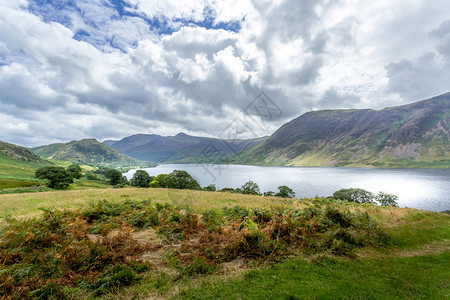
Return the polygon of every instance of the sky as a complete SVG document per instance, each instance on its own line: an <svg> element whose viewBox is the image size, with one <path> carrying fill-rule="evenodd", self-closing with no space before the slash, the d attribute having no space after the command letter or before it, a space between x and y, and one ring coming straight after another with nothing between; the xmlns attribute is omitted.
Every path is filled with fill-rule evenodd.
<svg viewBox="0 0 450 300"><path fill-rule="evenodd" d="M269 135L286 122L308 111L326 109L370 108L374 109L405 104L450 92L450 12L448 0L383 0L371 1L349 0L182 0L0 0L0 140L29 147L86 138L118 139L138 133L172 135L182 132L196 136L230 137L230 127L236 134L232 137L247 138Z"/></svg>

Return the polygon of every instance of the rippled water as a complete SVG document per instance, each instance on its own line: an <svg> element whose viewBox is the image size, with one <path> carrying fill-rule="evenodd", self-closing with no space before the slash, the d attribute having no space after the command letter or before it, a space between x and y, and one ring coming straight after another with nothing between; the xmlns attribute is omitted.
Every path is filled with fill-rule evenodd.
<svg viewBox="0 0 450 300"><path fill-rule="evenodd" d="M360 168L289 167L250 166L236 165L200 165L178 164L164 164L154 168L144 169L153 176L163 173L167 174L175 170L185 170L197 179L202 187L214 183L219 188L229 187L234 188L242 186L246 181L251 180L258 184L262 192L271 190L276 192L279 185L287 185L295 191L297 197L329 196L335 191L342 188L362 188L375 193L382 191L399 195L399 206L437 211L450 210L450 169L384 169ZM130 179L135 171L133 170L125 174Z"/></svg>

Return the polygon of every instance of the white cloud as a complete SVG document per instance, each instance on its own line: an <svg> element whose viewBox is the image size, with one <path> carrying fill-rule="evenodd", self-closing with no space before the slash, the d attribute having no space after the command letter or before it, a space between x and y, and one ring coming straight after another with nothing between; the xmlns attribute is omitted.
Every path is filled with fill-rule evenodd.
<svg viewBox="0 0 450 300"><path fill-rule="evenodd" d="M175 134L179 131L202 135L217 136L248 104L263 89L284 112L283 119L274 121L262 135L266 135L286 121L311 109L353 107L378 108L406 103L450 90L448 81L450 58L450 14L443 0L386 1L364 2L353 0L329 1L303 1L291 0L257 1L244 0L162 1L127 0L129 14L121 15L110 2L102 0L74 2L77 7L56 8L50 3L37 5L33 0L9 1L0 2L0 115L3 124L10 124L0 129L0 139L25 145L33 145L88 137L103 138L118 138L136 133ZM188 22L202 23L206 20L216 26L238 22L241 27L239 32L196 26ZM148 23L148 19L158 19L162 25L172 27L173 33L160 35L154 23Z"/></svg>

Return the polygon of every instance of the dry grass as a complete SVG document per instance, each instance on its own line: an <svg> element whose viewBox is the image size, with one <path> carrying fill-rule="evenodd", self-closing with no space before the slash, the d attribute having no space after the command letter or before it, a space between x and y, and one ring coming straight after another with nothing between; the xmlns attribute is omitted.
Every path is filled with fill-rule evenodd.
<svg viewBox="0 0 450 300"><path fill-rule="evenodd" d="M285 199L274 197L264 197L229 193L185 190L165 189L113 188L107 189L97 189L54 191L49 192L16 194L0 195L0 217L4 217L8 215L15 217L19 216L27 218L38 216L41 212L38 208L74 209L83 207L88 203L92 201L106 200L110 202L120 202L130 199L137 201L141 200L150 199L156 203L168 203L181 206L187 205L196 210L202 210L222 208L224 206L230 206L239 205L247 207L265 207L285 205L290 205ZM297 204L294 206L302 206L302 204Z"/></svg>

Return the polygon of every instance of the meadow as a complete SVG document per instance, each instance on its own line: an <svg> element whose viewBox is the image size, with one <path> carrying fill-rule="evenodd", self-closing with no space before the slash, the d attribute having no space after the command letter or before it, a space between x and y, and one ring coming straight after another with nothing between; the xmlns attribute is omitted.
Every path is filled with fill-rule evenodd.
<svg viewBox="0 0 450 300"><path fill-rule="evenodd" d="M4 298L43 298L47 297L125 299L157 298L210 299L218 298L241 299L271 298L276 299L395 298L449 298L449 270L445 267L449 259L450 219L448 214L404 208L384 207L318 198L288 199L216 192L165 189L131 188L90 188L86 185L84 189L0 195L1 241L0 290ZM50 271L35 261L38 256L57 271Z"/></svg>

